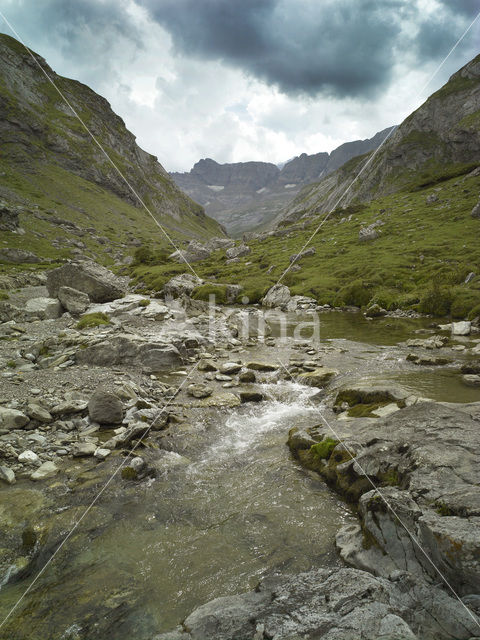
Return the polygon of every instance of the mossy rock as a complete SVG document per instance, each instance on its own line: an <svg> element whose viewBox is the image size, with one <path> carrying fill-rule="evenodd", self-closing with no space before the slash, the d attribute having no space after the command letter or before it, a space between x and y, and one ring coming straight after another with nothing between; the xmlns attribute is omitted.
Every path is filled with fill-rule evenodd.
<svg viewBox="0 0 480 640"><path fill-rule="evenodd" d="M332 452L339 442L338 440L328 437L320 442L310 447L310 453L316 458L328 460Z"/></svg>
<svg viewBox="0 0 480 640"><path fill-rule="evenodd" d="M206 283L195 288L192 292L191 297L195 300L210 301L210 297L213 296L215 304L227 304L227 285L215 284L210 283Z"/></svg>

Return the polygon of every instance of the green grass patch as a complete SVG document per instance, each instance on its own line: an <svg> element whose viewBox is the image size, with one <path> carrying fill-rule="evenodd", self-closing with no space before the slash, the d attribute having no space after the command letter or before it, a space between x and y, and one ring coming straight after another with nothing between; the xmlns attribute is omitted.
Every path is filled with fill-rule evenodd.
<svg viewBox="0 0 480 640"><path fill-rule="evenodd" d="M103 325L107 325L111 323L110 322L108 315L102 312L92 313L83 315L80 319L76 326L77 329L82 329L91 328Z"/></svg>

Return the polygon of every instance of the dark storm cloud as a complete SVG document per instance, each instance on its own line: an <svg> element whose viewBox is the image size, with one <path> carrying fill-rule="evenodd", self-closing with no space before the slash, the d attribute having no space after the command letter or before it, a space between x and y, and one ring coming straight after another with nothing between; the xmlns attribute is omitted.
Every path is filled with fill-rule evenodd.
<svg viewBox="0 0 480 640"><path fill-rule="evenodd" d="M369 97L388 85L397 59L405 50L418 53L420 64L437 56L446 39L456 37L450 14L470 15L478 4L477 0L461 0L454 3L443 1L443 7L432 18L424 22L415 2L407 0L272 0L162 0L138 0L171 35L177 52L209 60L221 60L279 88L285 93L314 95L320 92L337 96ZM401 26L405 21L422 25L420 37L413 40Z"/></svg>
<svg viewBox="0 0 480 640"><path fill-rule="evenodd" d="M18 32L21 38L42 53L42 47L54 48L65 60L91 65L92 74L111 71L114 61L109 59L109 53L122 41L127 41L136 48L142 48L142 37L127 11L127 3L123 0L74 0L43 0L37 3L19 2L6 3L2 10L7 18ZM7 26L0 21L0 30L12 35Z"/></svg>
<svg viewBox="0 0 480 640"><path fill-rule="evenodd" d="M341 95L369 94L389 81L393 46L400 29L395 11L402 3L389 1L378 4L367 0L342 0L317 2L302 0L240 0L161 0L142 0L154 18L171 33L176 48L180 52L209 59L219 59L238 67L271 84L276 84L283 92L314 94L321 90Z"/></svg>

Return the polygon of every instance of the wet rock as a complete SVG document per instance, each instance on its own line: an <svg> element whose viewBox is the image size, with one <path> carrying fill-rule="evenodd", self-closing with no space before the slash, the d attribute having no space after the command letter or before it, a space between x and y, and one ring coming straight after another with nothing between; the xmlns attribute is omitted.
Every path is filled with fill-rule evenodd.
<svg viewBox="0 0 480 640"><path fill-rule="evenodd" d="M68 286L61 286L58 290L58 299L64 308L73 315L80 315L86 311L90 303L90 299L88 295L83 292Z"/></svg>
<svg viewBox="0 0 480 640"><path fill-rule="evenodd" d="M143 474L142 473L145 469L145 462L142 458L137 456L131 459L128 465L123 467L121 473L122 478L128 480L135 480L141 478Z"/></svg>
<svg viewBox="0 0 480 640"><path fill-rule="evenodd" d="M91 420L100 424L118 424L122 422L123 416L123 405L120 399L113 393L101 389L97 389L88 402L88 412Z"/></svg>
<svg viewBox="0 0 480 640"><path fill-rule="evenodd" d="M189 639L194 640L252 640L260 638L274 638L278 640L296 640L302 638L323 638L327 640L349 640L364 638L371 640L399 639L406 640L445 640L455 638L466 640L477 632L477 622L459 601L450 597L437 587L400 572L395 583L356 569L340 568L315 570L297 575L284 577L276 576L262 580L255 591L233 596L218 598L198 608L184 620L182 634L160 634L155 640Z"/></svg>
<svg viewBox="0 0 480 640"><path fill-rule="evenodd" d="M256 371L265 372L269 372L276 371L279 367L279 365L274 363L261 362L253 361L246 364L246 368Z"/></svg>
<svg viewBox="0 0 480 640"><path fill-rule="evenodd" d="M322 387L326 386L333 377L338 374L338 371L325 367L320 367L312 371L299 374L298 381L309 386Z"/></svg>
<svg viewBox="0 0 480 640"><path fill-rule="evenodd" d="M16 480L14 471L10 468L5 466L0 466L0 482L2 482L9 485L15 484Z"/></svg>
<svg viewBox="0 0 480 640"><path fill-rule="evenodd" d="M467 386L476 387L480 387L480 375L472 374L466 374L462 376L462 380Z"/></svg>
<svg viewBox="0 0 480 640"><path fill-rule="evenodd" d="M187 389L187 393L192 396L196 398L205 398L211 396L213 392L213 388L205 384L198 383L196 384L191 384Z"/></svg>
<svg viewBox="0 0 480 640"><path fill-rule="evenodd" d="M469 321L463 321L459 322L456 322L452 323L452 335L458 335L460 336L469 335L471 331L471 322Z"/></svg>
<svg viewBox="0 0 480 640"><path fill-rule="evenodd" d="M201 360L198 365L197 369L200 371L208 372L212 372L217 370L217 367L209 360Z"/></svg>
<svg viewBox="0 0 480 640"><path fill-rule="evenodd" d="M72 453L73 457L82 457L93 456L97 450L97 446L93 443L89 442L78 442L73 445L72 449Z"/></svg>
<svg viewBox="0 0 480 640"><path fill-rule="evenodd" d="M34 481L38 481L42 480L47 479L56 475L59 471L59 470L55 463L51 461L46 461L31 474L30 479Z"/></svg>
<svg viewBox="0 0 480 640"><path fill-rule="evenodd" d="M240 405L240 400L238 396L232 393L228 392L222 393L215 393L211 396L207 398L203 399L199 401L199 406L208 407L234 407Z"/></svg>
<svg viewBox="0 0 480 640"><path fill-rule="evenodd" d="M40 319L54 319L59 318L62 314L62 307L59 301L55 298L38 297L40 298L33 298L26 301L25 308L25 312L28 317L34 317Z"/></svg>
<svg viewBox="0 0 480 640"><path fill-rule="evenodd" d="M182 295L190 295L194 288L195 288L204 282L191 273L178 274L172 278L165 284L163 289L165 296L169 296L175 298L179 297Z"/></svg>
<svg viewBox="0 0 480 640"><path fill-rule="evenodd" d="M221 373L226 374L235 374L239 372L242 368L242 366L240 363L230 362L226 362L221 365L220 368Z"/></svg>
<svg viewBox="0 0 480 640"><path fill-rule="evenodd" d="M285 307L290 300L291 296L289 288L287 286L280 284L276 284L268 290L262 301L262 305L269 308L278 307Z"/></svg>
<svg viewBox="0 0 480 640"><path fill-rule="evenodd" d="M244 244L240 244L240 245L232 247L226 250L226 257L229 259L233 259L243 257L249 254L251 251L250 247Z"/></svg>
<svg viewBox="0 0 480 640"><path fill-rule="evenodd" d="M253 383L256 381L256 377L254 372L252 371L248 371L240 373L239 377L239 381L245 383Z"/></svg>
<svg viewBox="0 0 480 640"><path fill-rule="evenodd" d="M94 453L94 457L100 460L104 460L105 459L111 454L111 450L106 448L104 448L100 447L96 449Z"/></svg>
<svg viewBox="0 0 480 640"><path fill-rule="evenodd" d="M439 336L435 335L430 338L424 339L411 339L407 341L406 345L409 347L419 347L423 348L430 349L442 348L449 339L444 336ZM451 325L447 325L449 329ZM442 328L442 326L439 327Z"/></svg>
<svg viewBox="0 0 480 640"><path fill-rule="evenodd" d="M9 430L20 429L24 428L31 420L25 414L18 410L2 407L0 407L0 428Z"/></svg>
<svg viewBox="0 0 480 640"><path fill-rule="evenodd" d="M420 356L416 354L407 354L406 360L415 364L425 366L443 366L452 362L452 360L448 358L438 357L424 356Z"/></svg>
<svg viewBox="0 0 480 640"><path fill-rule="evenodd" d="M72 288L87 294L92 302L107 302L122 297L126 290L126 283L106 268L94 262L85 262L69 263L51 271L47 275L47 286L49 293L52 297L58 297L59 289L64 286Z"/></svg>
<svg viewBox="0 0 480 640"><path fill-rule="evenodd" d="M260 402L265 399L264 394L260 393L262 392L248 390L244 390L239 392L241 403L254 402Z"/></svg>
<svg viewBox="0 0 480 640"><path fill-rule="evenodd" d="M374 304L367 308L367 309L365 313L365 316L371 318L384 317L387 313L387 311L377 304Z"/></svg>
<svg viewBox="0 0 480 640"><path fill-rule="evenodd" d="M53 419L50 413L46 409L39 405L34 403L30 403L27 408L27 415L31 418L29 419L35 420L42 423L50 423Z"/></svg>

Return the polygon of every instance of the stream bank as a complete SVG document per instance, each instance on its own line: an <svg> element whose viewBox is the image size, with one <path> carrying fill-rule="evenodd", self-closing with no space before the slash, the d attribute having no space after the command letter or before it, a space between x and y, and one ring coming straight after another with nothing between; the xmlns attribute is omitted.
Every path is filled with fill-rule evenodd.
<svg viewBox="0 0 480 640"><path fill-rule="evenodd" d="M339 531L350 532L350 553L341 553L350 564L366 562L358 547L362 532L349 505L326 485L320 474L307 472L292 459L285 444L292 426L305 433L307 452L321 440L318 415L325 415L343 440L349 438L360 446L372 468L381 452L391 450L394 464L426 468L425 484L437 468L426 465L432 450L425 450L418 460L400 453L391 429L419 446L408 430L417 425L423 431L421 410L441 421L440 410L464 416L456 432L432 430L429 447L435 451L445 433L445 453L465 427L472 439L463 449L473 474L477 461L470 457L478 421L464 401L480 399L478 389L463 386L461 367L478 363L476 335L440 341L434 352L452 361L444 367L418 365L406 359L410 352L432 355L428 340L440 332L428 319L365 319L341 313L319 314L322 341L279 339L273 322L264 341L238 335L238 318L246 313L258 318L258 308L218 308L213 322L204 303L188 299L164 301L129 295L104 305L91 305L86 311L107 313L109 323L80 329L70 313L42 319L38 310L0 324L1 391L3 418L0 440L1 465L14 473L13 482L0 484L2 533L0 610L5 616L118 466L124 465L100 499L5 626L9 639L71 638L77 640L109 637L147 639L173 628L202 603L229 594L233 609L212 605L200 611L217 611L218 629L186 624L172 636L200 638L337 637L385 637L393 628L399 637L453 637L440 633L437 623L428 625L429 608L414 621L407 616L412 606L401 593L414 590L419 608L426 593L436 594L432 601L457 626L474 636L462 609L422 574L383 572L376 576L345 567L334 546ZM352 407L336 404L337 395L362 380L389 393L372 411L396 411L390 418L349 416ZM458 409L421 401L427 393L419 382L438 379L439 372L448 373L448 382L435 392L457 404ZM240 593L258 585L261 596L244 596L256 606L244 630L233 623ZM45 298L42 287L18 293L18 300ZM444 513L441 522L453 518L475 522L473 502L468 515ZM439 508L434 493L417 508ZM377 627L372 623L381 614L394 626ZM300 313L289 316L292 330L305 319ZM388 491L409 489L403 478ZM281 619L304 618L295 628ZM332 604L339 598L349 605L326 605L326 595ZM154 428L137 444L154 417ZM391 525L386 517L378 538ZM386 607L374 613L379 597ZM169 406L158 421L158 407ZM361 598L361 611L350 605ZM475 563L464 561L476 576ZM363 626L348 627L357 617Z"/></svg>

